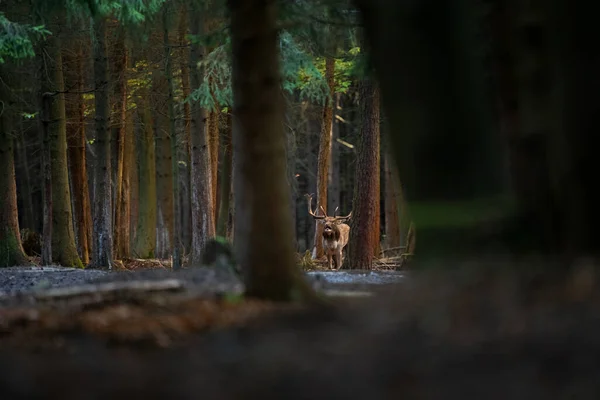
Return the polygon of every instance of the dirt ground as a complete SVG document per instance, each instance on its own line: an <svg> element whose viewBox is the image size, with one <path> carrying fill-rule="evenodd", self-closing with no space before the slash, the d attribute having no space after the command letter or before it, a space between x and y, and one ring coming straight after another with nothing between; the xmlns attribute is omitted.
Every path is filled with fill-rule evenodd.
<svg viewBox="0 0 600 400"><path fill-rule="evenodd" d="M480 272L415 274L409 281L390 287L375 297L336 302L330 307L313 309L254 301L235 296L193 297L172 293L141 297L124 297L101 303L3 307L0 313L0 399L60 398L65 399L147 398L154 399L310 399L321 398L376 399L420 398L427 399L600 399L600 299L596 268L584 267L570 273L538 273L533 270L488 268Z"/></svg>

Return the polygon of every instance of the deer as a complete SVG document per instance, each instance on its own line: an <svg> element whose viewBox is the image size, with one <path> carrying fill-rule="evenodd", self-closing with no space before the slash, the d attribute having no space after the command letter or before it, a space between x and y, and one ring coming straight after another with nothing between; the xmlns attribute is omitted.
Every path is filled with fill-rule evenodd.
<svg viewBox="0 0 600 400"><path fill-rule="evenodd" d="M342 265L342 253L343 249L348 243L350 228L346 221L351 218L352 212L345 216L336 216L339 207L336 208L332 217L328 216L323 207L319 207L323 215L318 215L313 212L311 204L312 202L312 195L305 194L308 200L308 212L317 222L324 225L323 229L322 240L324 252L327 257L328 269L340 269ZM332 268L332 261L333 261L335 268Z"/></svg>

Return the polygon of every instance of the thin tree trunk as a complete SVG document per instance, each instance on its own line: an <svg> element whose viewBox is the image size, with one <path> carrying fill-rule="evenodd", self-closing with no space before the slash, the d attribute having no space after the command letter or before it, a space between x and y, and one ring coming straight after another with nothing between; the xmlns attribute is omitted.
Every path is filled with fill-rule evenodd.
<svg viewBox="0 0 600 400"><path fill-rule="evenodd" d="M139 209L138 220L133 248L133 253L136 257L146 259L155 257L157 237L157 186L154 133L151 112L148 97L148 92L146 88L141 88L138 92L137 102L142 128L142 133L137 141L140 156L138 173L139 179Z"/></svg>
<svg viewBox="0 0 600 400"><path fill-rule="evenodd" d="M4 107L0 113L0 171L3 171L0 175L0 268L4 267L28 265L30 263L24 252L21 241L18 219L17 199L15 175L14 161L13 142L11 128L10 129L12 114L8 109L8 105L4 102ZM0 98L6 99L3 88L0 87Z"/></svg>
<svg viewBox="0 0 600 400"><path fill-rule="evenodd" d="M286 174L287 182L290 188L290 215L292 216L293 238L293 243L296 250L298 249L297 228L296 202L297 196L297 191L296 166L296 139L294 130L289 128L284 128L286 135L285 142L286 146L285 150L286 154Z"/></svg>
<svg viewBox="0 0 600 400"><path fill-rule="evenodd" d="M399 187L399 181L394 163L389 153L386 153L384 162L385 186L385 246L389 249L397 248L401 246L401 233L399 213L400 204Z"/></svg>
<svg viewBox="0 0 600 400"><path fill-rule="evenodd" d="M220 196L217 230L217 235L223 237L227 237L227 227L230 214L230 197L232 181L231 177L232 167L232 118L231 113L227 113L227 131L223 138L222 146L223 154L221 175Z"/></svg>
<svg viewBox="0 0 600 400"><path fill-rule="evenodd" d="M25 132L22 125L22 117L20 133L14 142L16 149L16 155L20 161L16 164L21 166L21 167L16 175L21 177L20 184L18 188L20 191L20 199L22 203L22 215L20 215L21 221L20 227L35 231L36 229L36 220L34 216L34 207L32 197L32 182L30 172L30 165L27 158L27 152L25 146Z"/></svg>
<svg viewBox="0 0 600 400"><path fill-rule="evenodd" d="M157 207L158 212L157 229L157 234L156 257L163 259L172 256L173 236L173 165L172 161L173 157L169 135L168 136L169 124L168 115L165 115L163 110L167 107L166 101L168 89L168 84L165 78L164 71L156 70L153 76L153 90L158 103L152 106L156 108L154 112L155 143L156 151Z"/></svg>
<svg viewBox="0 0 600 400"><path fill-rule="evenodd" d="M49 37L44 42L40 44L38 51L38 76L40 84L39 102L40 116L40 140L42 157L41 162L43 197L42 245L41 252L41 261L42 265L48 265L52 264L52 177L51 160L50 137L51 109L51 104L53 100L51 83L49 77L51 76L46 66L51 65L47 59L46 48L52 45L53 38Z"/></svg>
<svg viewBox="0 0 600 400"><path fill-rule="evenodd" d="M214 216L215 222L218 218L217 212L219 208L218 201L218 166L219 162L218 158L219 154L219 109L209 112L208 117L209 145L210 157L211 189L213 204L215 214Z"/></svg>
<svg viewBox="0 0 600 400"><path fill-rule="evenodd" d="M181 213L179 187L178 137L175 125L174 94L174 89L172 69L172 65L171 46L169 42L169 33L167 21L167 13L168 7L163 10L163 42L165 54L165 73L167 81L167 86L168 100L167 98L169 125L168 134L170 138L171 151L172 157L172 166L173 176L172 181L173 188L172 192L173 216L172 269L177 270L181 268Z"/></svg>
<svg viewBox="0 0 600 400"><path fill-rule="evenodd" d="M91 213L86 162L86 140L85 117L85 105L82 93L84 88L83 49L80 42L77 46L75 61L76 72L68 74L74 80L74 84L78 93L71 97L68 110L70 119L76 121L67 125L69 169L71 180L74 220L74 226L79 255L84 265L90 264L91 232Z"/></svg>
<svg viewBox="0 0 600 400"><path fill-rule="evenodd" d="M184 136L183 141L184 145L182 151L185 155L186 165L185 172L185 176L182 177L184 182L182 186L182 217L183 221L182 226L183 234L182 241L185 248L190 249L192 244L191 202L191 194L190 190L191 176L191 161L190 157L191 141L191 109L189 101L184 101L182 105L184 118ZM188 18L187 14L188 10L185 4L181 7L179 30L179 44L181 48L180 61L181 78L183 99L188 99L191 93L190 80L188 40L187 42L186 37L188 29Z"/></svg>
<svg viewBox="0 0 600 400"><path fill-rule="evenodd" d="M321 206L326 209L328 202L328 181L329 175L332 131L333 111L333 106L335 61L332 57L326 57L326 63L325 78L326 78L331 98L323 108L323 114L321 127L317 173L317 210ZM320 223L316 223L314 242L313 258L319 259L324 256L322 244L322 235L323 225Z"/></svg>
<svg viewBox="0 0 600 400"><path fill-rule="evenodd" d="M374 253L379 251L380 201L380 164L379 91L375 83L370 80L365 79L361 82L360 93L362 127L356 165L356 180L353 201L353 215L351 224L350 237L348 245L348 269L371 269Z"/></svg>
<svg viewBox="0 0 600 400"><path fill-rule="evenodd" d="M97 17L94 21L94 71L96 138L95 137L96 153L95 180L94 185L95 189L93 217L93 235L92 266L102 268L112 268L113 256L112 221L111 170L111 135L109 119L108 74L108 66L106 46L105 42L106 36L106 20L102 17Z"/></svg>
<svg viewBox="0 0 600 400"><path fill-rule="evenodd" d="M328 197L328 206L327 208L329 213L333 214L336 208L340 206L340 194L341 190L340 181L340 146L336 141L340 136L339 122L336 117L338 117L340 105L340 95L338 92L335 96L335 105L333 109L332 136L331 155L330 159L329 180L329 187L330 189Z"/></svg>
<svg viewBox="0 0 600 400"><path fill-rule="evenodd" d="M127 99L128 95L127 78L128 51L125 45L124 33L121 32L114 49L115 57L113 61L115 65L113 76L116 80L114 94L115 104L114 104L116 124L113 124L112 137L117 139L117 160L115 205L114 234L114 256L119 259L126 258L130 256L130 188L130 175L132 154L128 154L127 136L126 138Z"/></svg>
<svg viewBox="0 0 600 400"><path fill-rule="evenodd" d="M276 21L277 17L276 2L259 0L230 0L229 5L231 19L232 61L232 84L234 96L234 116L233 141L235 158L234 173L236 225L235 241L236 255L243 272L247 295L255 297L283 301L311 298L314 294L297 269L292 241L292 227L289 209L289 188L286 181L285 137L282 121L283 117Z"/></svg>
<svg viewBox="0 0 600 400"><path fill-rule="evenodd" d="M190 188L192 199L192 245L190 259L192 265L200 263L201 255L207 240L215 235L215 229L214 208L212 192L213 182L210 167L209 135L206 118L206 112L198 102L193 102L191 108L192 123L191 144L191 181ZM199 43L191 44L190 63L191 87L199 87L203 79L204 69L197 64L204 59L204 49ZM190 33L197 36L203 32L203 18L197 10L193 10L190 14Z"/></svg>

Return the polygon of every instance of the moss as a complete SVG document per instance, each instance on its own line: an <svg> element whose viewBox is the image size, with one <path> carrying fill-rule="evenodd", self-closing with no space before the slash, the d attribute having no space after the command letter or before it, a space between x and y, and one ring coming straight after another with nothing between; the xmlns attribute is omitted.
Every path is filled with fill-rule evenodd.
<svg viewBox="0 0 600 400"><path fill-rule="evenodd" d="M4 240L0 241L0 267L7 267L19 265L24 265L22 264L27 263L27 259L24 254L20 251L19 247L19 243L16 236L10 231L4 231Z"/></svg>

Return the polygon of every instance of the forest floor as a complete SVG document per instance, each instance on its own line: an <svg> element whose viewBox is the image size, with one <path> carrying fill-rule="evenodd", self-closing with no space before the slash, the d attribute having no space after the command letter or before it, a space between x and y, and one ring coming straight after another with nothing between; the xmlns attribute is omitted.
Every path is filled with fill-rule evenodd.
<svg viewBox="0 0 600 400"><path fill-rule="evenodd" d="M542 275L523 268L504 271L496 266L478 273L434 272L410 275L412 279L389 285L378 285L373 297L336 297L329 306L316 308L272 303L242 298L240 282L217 270L199 268L173 272L158 268L129 273L112 273L94 278L95 285L101 285L102 295L66 287L40 290L46 296L19 295L0 301L0 399L22 399L56 397L63 399L147 398L190 399L303 399L326 398L370 399L409 398L451 399L457 398L518 399L600 398L600 294L596 269L582 268L569 275ZM328 283L313 279L313 284L327 287Z"/></svg>

